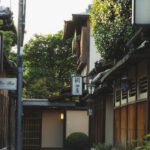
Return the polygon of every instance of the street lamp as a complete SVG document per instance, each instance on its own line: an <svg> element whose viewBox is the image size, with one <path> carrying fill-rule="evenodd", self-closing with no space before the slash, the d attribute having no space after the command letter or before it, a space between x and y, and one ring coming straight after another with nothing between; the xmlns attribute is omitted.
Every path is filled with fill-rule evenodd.
<svg viewBox="0 0 150 150"><path fill-rule="evenodd" d="M95 84L91 83L90 82L87 86L88 94L91 95L94 93L95 89Z"/></svg>
<svg viewBox="0 0 150 150"><path fill-rule="evenodd" d="M137 25L149 25L150 23L150 12L149 14L150 6L150 0L132 0L132 24Z"/></svg>

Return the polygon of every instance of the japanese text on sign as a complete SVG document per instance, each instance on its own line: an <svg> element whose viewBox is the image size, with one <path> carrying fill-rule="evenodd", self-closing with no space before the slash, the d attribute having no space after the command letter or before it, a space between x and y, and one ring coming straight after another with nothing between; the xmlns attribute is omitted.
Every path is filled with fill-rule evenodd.
<svg viewBox="0 0 150 150"><path fill-rule="evenodd" d="M72 95L82 95L82 77L80 76L72 76Z"/></svg>

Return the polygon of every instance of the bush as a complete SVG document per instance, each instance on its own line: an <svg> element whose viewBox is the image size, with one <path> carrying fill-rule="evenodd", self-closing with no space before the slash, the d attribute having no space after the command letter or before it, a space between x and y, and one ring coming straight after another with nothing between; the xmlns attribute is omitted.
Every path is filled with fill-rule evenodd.
<svg viewBox="0 0 150 150"><path fill-rule="evenodd" d="M112 148L112 146L111 145L107 145L99 143L97 144L93 147L97 150L111 150Z"/></svg>
<svg viewBox="0 0 150 150"><path fill-rule="evenodd" d="M66 141L65 146L67 149L68 150L86 150L88 148L88 144L89 140L87 135L81 132L75 132L71 134L67 137Z"/></svg>

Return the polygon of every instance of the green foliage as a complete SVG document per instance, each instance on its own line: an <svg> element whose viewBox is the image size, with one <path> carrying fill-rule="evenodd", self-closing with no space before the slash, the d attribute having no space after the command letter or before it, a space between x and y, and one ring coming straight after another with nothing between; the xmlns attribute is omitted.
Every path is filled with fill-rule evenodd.
<svg viewBox="0 0 150 150"><path fill-rule="evenodd" d="M4 31L0 30L0 34L1 32L3 34L4 42L4 51L6 55L8 58L12 56L9 55L11 55L11 51L12 45L13 47L16 43L17 37L16 33L15 33L11 31Z"/></svg>
<svg viewBox="0 0 150 150"><path fill-rule="evenodd" d="M150 134L146 135L143 139L143 145L138 149L141 150L150 150Z"/></svg>
<svg viewBox="0 0 150 150"><path fill-rule="evenodd" d="M9 58L8 56L9 60L10 60L17 64L17 53L13 51L10 51L9 54Z"/></svg>
<svg viewBox="0 0 150 150"><path fill-rule="evenodd" d="M24 66L25 68L24 77L27 83L26 84L24 91L24 97L33 98L46 98L52 95L56 95L59 91L61 89L64 87L68 86L70 83L70 76L72 72L74 72L75 67L75 63L74 58L72 58L71 44L71 40L67 40L65 44L62 40L62 32L60 32L54 35L48 34L50 35L36 35L25 45L24 50Z"/></svg>
<svg viewBox="0 0 150 150"><path fill-rule="evenodd" d="M93 29L93 34L95 38L96 44L99 52L104 60L117 60L121 58L127 51L125 48L126 43L130 38L133 34L132 32L133 32L131 24L131 0L94 0L94 2L92 6L90 14L91 14L91 21Z"/></svg>
<svg viewBox="0 0 150 150"><path fill-rule="evenodd" d="M141 144L143 145L132 149L133 150L150 150L150 134L147 134L147 135L143 137L143 139L142 144L140 140L140 146ZM139 143L138 140L137 143Z"/></svg>
<svg viewBox="0 0 150 150"><path fill-rule="evenodd" d="M99 143L97 144L93 147L97 150L111 150L112 148L112 146L111 145L107 145Z"/></svg>
<svg viewBox="0 0 150 150"><path fill-rule="evenodd" d="M66 146L67 150L86 150L88 148L88 144L89 140L88 142L88 136L85 134L81 132L75 132L71 134L67 137L66 141L65 145L66 143Z"/></svg>
<svg viewBox="0 0 150 150"><path fill-rule="evenodd" d="M138 140L134 140L130 143L129 144L130 147L127 149L132 150L150 150L150 134L147 134L147 135L143 137L143 139Z"/></svg>

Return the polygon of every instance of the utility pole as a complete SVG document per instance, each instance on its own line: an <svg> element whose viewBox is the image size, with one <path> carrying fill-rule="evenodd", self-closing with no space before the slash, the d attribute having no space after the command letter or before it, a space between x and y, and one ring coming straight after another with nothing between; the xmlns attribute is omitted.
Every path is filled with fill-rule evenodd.
<svg viewBox="0 0 150 150"><path fill-rule="evenodd" d="M18 24L17 41L17 46L18 62L18 70L17 87L17 104L16 121L16 150L22 150L22 116L23 112L22 101L22 91L23 71L22 63L23 47L24 34L25 22L25 11L26 1L24 0L19 0L19 5Z"/></svg>

